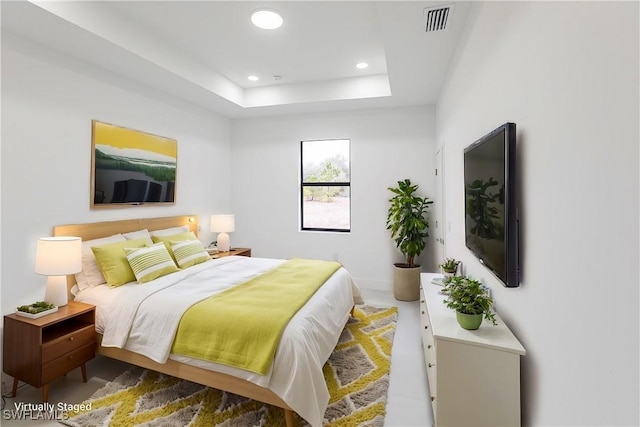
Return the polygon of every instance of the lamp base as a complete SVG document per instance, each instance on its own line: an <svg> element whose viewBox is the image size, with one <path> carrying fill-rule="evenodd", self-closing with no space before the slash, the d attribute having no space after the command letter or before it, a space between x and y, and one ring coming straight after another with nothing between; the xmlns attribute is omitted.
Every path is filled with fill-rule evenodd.
<svg viewBox="0 0 640 427"><path fill-rule="evenodd" d="M223 252L228 252L230 249L230 238L228 234L223 232L222 232L218 234L217 239L217 245L218 251Z"/></svg>
<svg viewBox="0 0 640 427"><path fill-rule="evenodd" d="M45 301L55 305L59 307L64 306L68 304L67 284L67 280L66 276L49 276L47 279L45 295Z"/></svg>

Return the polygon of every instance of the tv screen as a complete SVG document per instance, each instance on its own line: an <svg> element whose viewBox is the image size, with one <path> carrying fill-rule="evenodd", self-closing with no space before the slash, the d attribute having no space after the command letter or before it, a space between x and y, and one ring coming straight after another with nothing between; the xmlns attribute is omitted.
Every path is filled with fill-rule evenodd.
<svg viewBox="0 0 640 427"><path fill-rule="evenodd" d="M92 147L91 208L135 205L166 204L175 202L177 155L177 141L173 139L93 120L92 125Z"/></svg>
<svg viewBox="0 0 640 427"><path fill-rule="evenodd" d="M472 253L507 287L519 287L518 230L517 196L515 167L516 127L515 123L506 123L479 139L464 150L465 221L465 243Z"/></svg>

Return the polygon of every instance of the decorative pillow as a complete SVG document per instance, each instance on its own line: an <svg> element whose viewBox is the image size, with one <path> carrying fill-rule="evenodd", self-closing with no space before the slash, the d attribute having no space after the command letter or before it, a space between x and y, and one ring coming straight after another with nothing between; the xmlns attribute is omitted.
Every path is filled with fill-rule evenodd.
<svg viewBox="0 0 640 427"><path fill-rule="evenodd" d="M133 240L140 239L142 238L147 239L147 243L150 247L153 244L150 233L147 229L142 229L144 230L133 231L135 232L123 233L122 236L127 240Z"/></svg>
<svg viewBox="0 0 640 427"><path fill-rule="evenodd" d="M153 238L153 236L157 236L161 237L165 236L169 236L182 233L189 232L190 230L189 226L185 224L185 226L166 228L167 229L156 230L150 231L150 234Z"/></svg>
<svg viewBox="0 0 640 427"><path fill-rule="evenodd" d="M177 264L177 261L172 251L170 242L174 241L197 240L197 238L193 232L189 231L187 232L183 232L176 234L166 236L162 236L152 235L153 243L160 243L160 242L164 243L172 258Z"/></svg>
<svg viewBox="0 0 640 427"><path fill-rule="evenodd" d="M185 268L204 262L211 260L211 256L207 253L202 244L199 240L190 240L178 241L170 240L171 250L177 263L180 268Z"/></svg>
<svg viewBox="0 0 640 427"><path fill-rule="evenodd" d="M149 247L139 248L124 248L126 253L126 257L138 283L145 283L168 274L179 271L163 243L158 243Z"/></svg>
<svg viewBox="0 0 640 427"><path fill-rule="evenodd" d="M82 242L82 271L75 274L76 281L79 291L80 291L106 283L106 280L102 273L94 255L90 247L125 241L125 238L120 234L111 236Z"/></svg>
<svg viewBox="0 0 640 427"><path fill-rule="evenodd" d="M97 262L106 280L106 283L111 287L119 286L137 280L130 266L125 253L124 248L141 248L146 246L146 239L137 239L135 240L125 240L121 242L113 243L105 245L93 247L91 249L95 256Z"/></svg>

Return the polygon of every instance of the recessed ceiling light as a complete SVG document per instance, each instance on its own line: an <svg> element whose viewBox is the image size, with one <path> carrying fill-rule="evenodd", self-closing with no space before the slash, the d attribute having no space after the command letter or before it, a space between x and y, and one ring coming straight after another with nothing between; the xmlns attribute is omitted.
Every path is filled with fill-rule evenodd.
<svg viewBox="0 0 640 427"><path fill-rule="evenodd" d="M368 67L368 63L363 62L361 62L357 64L356 63L356 67L359 69L364 69Z"/></svg>
<svg viewBox="0 0 640 427"><path fill-rule="evenodd" d="M250 75L249 77L248 75L248 80L253 81L258 81L259 79L260 78L254 75Z"/></svg>
<svg viewBox="0 0 640 427"><path fill-rule="evenodd" d="M283 18L276 12L272 10L266 9L258 9L252 13L251 18L252 23L260 28L265 29L276 29L280 27L283 23Z"/></svg>

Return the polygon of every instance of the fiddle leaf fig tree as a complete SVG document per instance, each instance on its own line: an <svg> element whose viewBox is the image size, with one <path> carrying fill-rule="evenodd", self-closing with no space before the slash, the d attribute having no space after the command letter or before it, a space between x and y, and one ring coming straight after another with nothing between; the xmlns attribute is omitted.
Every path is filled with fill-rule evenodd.
<svg viewBox="0 0 640 427"><path fill-rule="evenodd" d="M406 258L406 263L405 267L411 268L416 267L414 260L425 249L425 240L428 235L429 222L426 217L428 205L434 203L426 197L421 197L415 194L419 186L411 184L409 178L402 181L398 181L398 186L387 188L395 195L389 200L390 204L387 217L386 228L391 231L391 235L399 249Z"/></svg>

